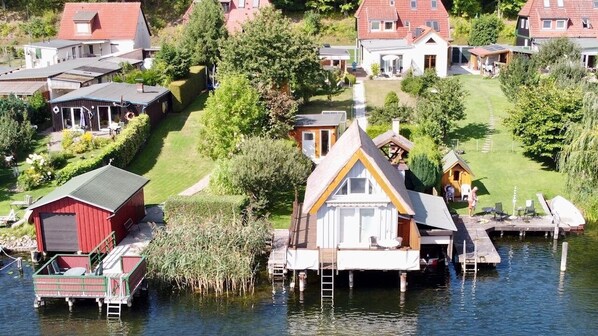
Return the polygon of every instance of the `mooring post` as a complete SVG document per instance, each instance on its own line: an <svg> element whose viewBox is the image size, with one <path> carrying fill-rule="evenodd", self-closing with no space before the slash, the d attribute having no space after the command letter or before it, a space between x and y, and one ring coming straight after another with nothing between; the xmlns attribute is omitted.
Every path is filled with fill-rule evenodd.
<svg viewBox="0 0 598 336"><path fill-rule="evenodd" d="M353 271L349 271L349 288L352 289L354 285L354 275Z"/></svg>
<svg viewBox="0 0 598 336"><path fill-rule="evenodd" d="M299 275L299 288L300 292L303 292L305 289L305 280L306 276L305 272L300 272Z"/></svg>
<svg viewBox="0 0 598 336"><path fill-rule="evenodd" d="M559 232L559 227L558 222L557 222L554 228L553 238L554 240L558 240Z"/></svg>
<svg viewBox="0 0 598 336"><path fill-rule="evenodd" d="M400 292L405 293L407 289L407 273L405 272L400 272Z"/></svg>
<svg viewBox="0 0 598 336"><path fill-rule="evenodd" d="M21 275L23 273L22 258L22 257L18 257L16 261L17 267L18 270Z"/></svg>
<svg viewBox="0 0 598 336"><path fill-rule="evenodd" d="M463 242L463 258L462 269L465 270L465 265L467 256L466 241L465 239Z"/></svg>
<svg viewBox="0 0 598 336"><path fill-rule="evenodd" d="M295 288L296 274L296 270L293 270L292 278L290 284L289 283L290 289L294 289Z"/></svg>
<svg viewBox="0 0 598 336"><path fill-rule="evenodd" d="M561 272L565 272L566 270L567 262L568 246L568 242L563 242L562 246L561 261L561 266L560 268Z"/></svg>

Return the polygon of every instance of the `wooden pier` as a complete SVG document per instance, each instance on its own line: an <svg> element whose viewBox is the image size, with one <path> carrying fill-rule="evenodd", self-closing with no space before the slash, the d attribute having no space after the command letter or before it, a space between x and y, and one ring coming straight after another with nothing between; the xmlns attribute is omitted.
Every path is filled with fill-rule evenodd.
<svg viewBox="0 0 598 336"><path fill-rule="evenodd" d="M272 245L272 249L269 257L268 264L268 269L269 275L274 278L286 275L286 252L289 240L289 229L277 229L273 231Z"/></svg>

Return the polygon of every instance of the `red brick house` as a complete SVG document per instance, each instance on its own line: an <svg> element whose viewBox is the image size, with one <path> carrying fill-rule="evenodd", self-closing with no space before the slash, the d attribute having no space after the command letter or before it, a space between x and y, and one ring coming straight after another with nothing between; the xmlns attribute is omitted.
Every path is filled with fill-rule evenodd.
<svg viewBox="0 0 598 336"><path fill-rule="evenodd" d="M371 72L371 64L380 64L381 73L387 76L393 76L398 75L410 69L420 75L426 69L431 68L436 69L438 76L446 76L448 63L448 42L450 41L449 16L442 2L438 0L364 0L356 12L359 58L366 72Z"/></svg>
<svg viewBox="0 0 598 336"><path fill-rule="evenodd" d="M565 36L574 40L582 48L582 60L586 66L592 68L596 67L596 56L598 52L598 0L528 0L519 13L517 24L517 35L516 44L536 50L545 40Z"/></svg>
<svg viewBox="0 0 598 336"><path fill-rule="evenodd" d="M231 33L241 31L242 24L249 20L253 19L259 9L270 5L271 4L269 0L219 0L222 6L224 11L227 30ZM183 23L186 23L189 19L193 10L195 3L202 0L193 0L193 1L183 16Z"/></svg>

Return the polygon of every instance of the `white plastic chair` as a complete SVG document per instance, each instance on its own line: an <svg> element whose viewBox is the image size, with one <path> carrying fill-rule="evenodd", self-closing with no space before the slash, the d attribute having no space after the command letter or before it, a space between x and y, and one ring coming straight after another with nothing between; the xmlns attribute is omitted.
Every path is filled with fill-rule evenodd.
<svg viewBox="0 0 598 336"><path fill-rule="evenodd" d="M471 186L468 184L462 184L461 187L461 199L462 201L469 198L471 191Z"/></svg>

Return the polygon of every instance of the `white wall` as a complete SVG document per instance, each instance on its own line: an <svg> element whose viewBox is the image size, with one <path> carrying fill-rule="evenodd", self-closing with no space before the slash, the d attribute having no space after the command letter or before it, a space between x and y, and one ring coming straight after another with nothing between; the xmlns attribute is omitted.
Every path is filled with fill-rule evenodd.
<svg viewBox="0 0 598 336"><path fill-rule="evenodd" d="M411 271L420 269L420 257L419 250L398 250L339 250L337 254L337 266L338 270L400 270Z"/></svg>
<svg viewBox="0 0 598 336"><path fill-rule="evenodd" d="M68 60L81 57L79 50L78 45L74 45L60 49L43 47L39 48L41 52L41 58L37 59L36 52L37 47L33 46L25 46L24 50L26 65L26 69L37 68L42 68L62 62ZM72 53L72 47L75 47L75 54Z"/></svg>
<svg viewBox="0 0 598 336"><path fill-rule="evenodd" d="M150 33L148 29L142 14L141 9L138 16L137 29L133 48L148 48L151 46Z"/></svg>

